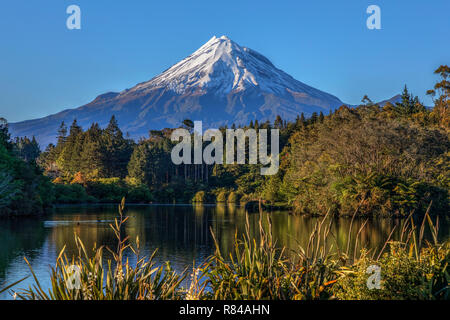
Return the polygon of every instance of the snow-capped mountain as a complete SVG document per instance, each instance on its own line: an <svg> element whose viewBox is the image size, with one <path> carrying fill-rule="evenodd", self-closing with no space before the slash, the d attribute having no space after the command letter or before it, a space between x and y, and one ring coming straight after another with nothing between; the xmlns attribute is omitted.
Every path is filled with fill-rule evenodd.
<svg viewBox="0 0 450 320"><path fill-rule="evenodd" d="M225 36L212 38L192 54L149 81L138 84L134 87L118 93L111 92L99 96L91 102L78 108L66 110L44 118L10 124L12 134L16 136L35 135L42 146L54 141L59 124L63 121L68 125L76 118L79 124L86 128L93 122L97 122L102 126L106 125L112 115L116 115L122 129L135 139L147 135L149 130L180 126L183 119L202 120L204 127L216 127L227 124L246 124L255 119L259 121L272 120L278 115L287 120L293 120L299 113L304 112L306 116L314 112L326 112L343 104L337 97L304 84L274 66L267 58L253 50L239 45Z"/></svg>

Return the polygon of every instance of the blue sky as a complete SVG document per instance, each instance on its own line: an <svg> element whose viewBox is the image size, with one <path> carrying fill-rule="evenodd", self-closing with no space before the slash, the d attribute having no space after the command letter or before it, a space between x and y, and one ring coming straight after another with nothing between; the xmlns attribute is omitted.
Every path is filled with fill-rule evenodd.
<svg viewBox="0 0 450 320"><path fill-rule="evenodd" d="M40 117L87 103L100 94L110 91L120 91L151 78L194 51L214 35L226 35L241 45L257 50L269 58L278 67L303 82L337 96L344 102L358 104L365 93L375 101L388 98L400 92L405 83L412 92L431 105L425 93L435 82L434 69L441 64L450 64L450 0L423 1L381 0L312 1L296 0L289 1L237 0L220 1L212 0L118 1L96 0L48 0L42 1L2 0L0 6L0 116L12 122ZM82 30L68 30L66 26L66 8L73 3L81 7L82 14ZM370 30L366 28L367 8L371 3L381 7L381 30Z"/></svg>

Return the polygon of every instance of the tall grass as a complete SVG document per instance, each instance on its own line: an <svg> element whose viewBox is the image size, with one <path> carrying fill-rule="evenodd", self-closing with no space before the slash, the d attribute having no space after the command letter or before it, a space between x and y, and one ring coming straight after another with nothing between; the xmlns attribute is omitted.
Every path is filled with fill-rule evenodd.
<svg viewBox="0 0 450 320"><path fill-rule="evenodd" d="M135 246L131 245L128 237L122 237L122 228L129 218L124 216L125 204L124 199L119 206L119 217L111 227L117 239L117 246L114 250L110 248L94 248L91 258L77 235L75 239L79 251L78 256L68 259L63 249L57 259L56 266L51 269L51 288L45 291L29 264L35 283L28 288L15 292L16 298L36 300L116 300L183 299L191 300L214 299L236 300L243 299L449 299L449 278L450 243L438 243L439 222L433 223L428 210L420 226L415 225L411 214L401 231L400 239L391 242L393 230L380 251L365 249L358 239L366 223L359 229L355 238L348 242L345 249L338 248L337 241L327 241L335 238L331 231L332 220L327 215L316 224L307 245L292 251L279 247L272 235L272 223L270 214L260 211L257 235L252 236L247 214L245 233L241 236L235 234L234 251L227 256L222 255L216 236L211 230L215 245L215 252L189 276L186 270L180 273L175 272L168 263L156 267L155 259L156 251L149 257L141 257L138 237ZM367 287L367 268L371 265L381 266L381 289L371 290ZM79 267L81 284L80 289L73 289L70 282L71 276L69 267L73 265ZM124 254L129 249L137 259L133 267ZM426 226L430 229L432 241L423 240ZM106 261L106 269L103 262L105 249L111 253L113 258ZM350 241L354 242L354 251L350 252Z"/></svg>

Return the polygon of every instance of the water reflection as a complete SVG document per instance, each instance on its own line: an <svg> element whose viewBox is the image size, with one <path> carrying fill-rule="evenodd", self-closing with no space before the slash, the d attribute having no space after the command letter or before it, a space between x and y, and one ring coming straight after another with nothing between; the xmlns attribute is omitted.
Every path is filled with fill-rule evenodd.
<svg viewBox="0 0 450 320"><path fill-rule="evenodd" d="M128 206L127 213L130 218L126 225L125 232L133 240L139 237L143 254L149 255L158 248L157 262L162 263L169 260L175 269L180 271L196 262L201 264L214 250L214 244L210 233L211 229L218 239L220 248L225 255L232 251L235 233L242 235L245 230L245 213L242 207L230 204L216 205L170 205ZM117 206L89 206L87 207L65 207L56 209L52 214L40 219L0 220L0 288L29 274L28 269L23 259L24 255L28 258L39 278L44 279L43 286L48 286L49 266L54 264L61 249L66 245L66 252L69 257L78 253L74 240L74 234L79 235L87 248L104 245L114 248L117 243L110 226L117 214ZM273 235L278 244L293 250L297 249L299 245L306 246L318 218L291 215L287 212L277 211L271 213ZM398 225L391 238L398 239L404 220L377 219L368 221L364 229L360 229L365 220L355 219L350 233L353 239L359 231L360 244L372 248L381 248L393 227ZM346 248L351 219L337 219L332 221L330 236L327 240L329 246ZM259 232L259 214L249 214L250 231L255 235ZM441 236L447 237L449 232L447 223L441 226ZM26 287L33 282L29 279L19 286ZM5 292L0 299L11 298ZM267 228L266 219L262 220Z"/></svg>

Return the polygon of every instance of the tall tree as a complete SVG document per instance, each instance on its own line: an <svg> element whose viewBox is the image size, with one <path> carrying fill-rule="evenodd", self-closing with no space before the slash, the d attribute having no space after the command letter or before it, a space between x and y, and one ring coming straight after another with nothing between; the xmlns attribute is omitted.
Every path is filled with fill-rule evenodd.
<svg viewBox="0 0 450 320"><path fill-rule="evenodd" d="M435 105L432 114L438 124L444 127L448 128L450 125L450 81L448 80L450 76L450 68L446 65L442 65L436 69L434 73L440 76L440 81L435 84L433 89L427 91L427 94L432 97Z"/></svg>
<svg viewBox="0 0 450 320"><path fill-rule="evenodd" d="M110 120L109 124L103 132L103 142L105 150L105 162L104 160L106 175L109 177L118 177L122 178L126 176L127 170L127 165L132 152L132 145L131 141L124 138L123 134L118 125L118 123L114 115L113 115Z"/></svg>
<svg viewBox="0 0 450 320"><path fill-rule="evenodd" d="M104 164L105 158L104 150L102 146L102 131L98 124L94 123L84 134L85 135L83 148L80 161L81 161L80 171L89 179L103 177L105 172Z"/></svg>
<svg viewBox="0 0 450 320"><path fill-rule="evenodd" d="M83 130L78 124L75 118L69 130L69 135L67 138L63 148L57 160L58 167L67 175L72 175L79 171L80 171L80 161L82 149L83 141Z"/></svg>

